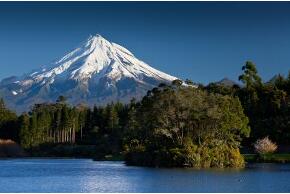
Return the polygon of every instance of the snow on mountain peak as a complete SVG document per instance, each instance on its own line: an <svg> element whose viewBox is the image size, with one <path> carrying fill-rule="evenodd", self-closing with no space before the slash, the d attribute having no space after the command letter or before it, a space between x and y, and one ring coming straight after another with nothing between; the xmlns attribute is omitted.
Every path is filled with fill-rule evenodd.
<svg viewBox="0 0 290 194"><path fill-rule="evenodd" d="M110 42L98 34L94 36L91 36L79 47L75 49L56 62L50 65L52 68L35 72L29 75L36 81L41 82L49 79L51 83L56 78L65 76L64 77L75 80L82 81L88 80L94 76L100 77L99 73L117 81L124 76L134 78L138 80L145 74L150 77L154 77L163 80L172 80L176 79L175 77L168 75L153 68L138 59L128 50L118 44Z"/></svg>
<svg viewBox="0 0 290 194"><path fill-rule="evenodd" d="M45 102L53 100L60 95L72 96L70 100L73 104L84 101L89 104L98 103L103 103L111 101L124 101L128 102L132 97L139 98L145 95L147 91L162 82L169 83L178 78L162 72L152 67L135 57L129 50L118 44L109 41L97 34L93 36L89 36L87 40L80 44L81 45L68 53L63 57L56 61L30 73L17 78L11 78L11 85L7 85L7 80L0 88L4 94L7 90L13 96L7 96L8 101L13 98L16 99L11 104L19 103L23 104L23 109L25 109L30 105L37 102Z"/></svg>

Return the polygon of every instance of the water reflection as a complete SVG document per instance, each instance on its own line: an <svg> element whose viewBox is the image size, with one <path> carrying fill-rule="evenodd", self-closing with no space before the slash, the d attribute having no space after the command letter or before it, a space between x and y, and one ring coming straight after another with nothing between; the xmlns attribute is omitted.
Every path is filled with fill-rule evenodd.
<svg viewBox="0 0 290 194"><path fill-rule="evenodd" d="M249 164L246 169L209 169L205 170L189 169L162 169L134 167L125 166L122 162L97 162L90 160L76 160L66 159L62 160L44 159L29 159L25 160L0 160L0 192L290 192L290 187L289 183L290 175L290 164Z"/></svg>

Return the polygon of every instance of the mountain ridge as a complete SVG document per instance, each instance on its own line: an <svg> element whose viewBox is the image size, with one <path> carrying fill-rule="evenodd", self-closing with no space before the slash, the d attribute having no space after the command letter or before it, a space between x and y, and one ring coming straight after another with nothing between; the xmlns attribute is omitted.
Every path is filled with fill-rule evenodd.
<svg viewBox="0 0 290 194"><path fill-rule="evenodd" d="M132 52L120 45L109 41L98 34L91 36L78 47L69 52L58 60L29 73L16 77L15 76L3 79L0 83L0 94L8 104L8 107L21 111L27 111L34 103L54 102L60 94L68 97L68 102L74 105L81 103L85 103L90 106L97 105L103 105L112 101L129 102L133 97L139 99L145 95L148 90L156 86L160 83L169 83L178 78L162 72L150 66L144 62L136 58Z"/></svg>
<svg viewBox="0 0 290 194"><path fill-rule="evenodd" d="M227 77L225 77L219 81L213 83L215 83L219 85L230 86L231 87L235 85L240 85L238 83L233 80L232 80Z"/></svg>

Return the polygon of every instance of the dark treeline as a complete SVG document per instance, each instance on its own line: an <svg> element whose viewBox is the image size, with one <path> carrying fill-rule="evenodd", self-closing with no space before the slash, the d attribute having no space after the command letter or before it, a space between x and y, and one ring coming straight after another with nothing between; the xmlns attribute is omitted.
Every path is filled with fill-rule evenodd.
<svg viewBox="0 0 290 194"><path fill-rule="evenodd" d="M124 105L120 103L111 103L104 107L95 107L91 109L83 105L72 107L66 103L65 97L60 96L56 103L50 104L36 104L29 113L24 113L17 117L16 114L5 108L4 104L2 99L0 114L1 122L0 129L0 138L5 139L11 139L19 143L24 148L27 150L33 150L40 147L49 149L53 145L61 144L98 145L99 152L103 155L120 153L122 146L122 135L128 118L128 105Z"/></svg>
<svg viewBox="0 0 290 194"><path fill-rule="evenodd" d="M36 104L28 113L24 113L18 116L6 108L2 99L0 103L0 139L10 139L16 141L24 148L31 153L36 152L38 156L49 151L49 155L53 155L52 151L57 151L56 146L60 149L58 156L65 156L66 148L74 147L74 151L66 156L88 156L102 159L109 155L124 155L128 164L133 164L151 166L210 166L222 167L229 166L243 166L243 160L239 152L241 140L244 146L249 146L259 138L268 136L279 145L290 145L290 72L287 78L277 74L268 82L262 81L254 64L248 61L242 68L243 72L239 79L245 86L211 83L206 86L200 84L197 89L190 80L185 80L186 86L180 80L176 80L170 85L162 84L148 92L146 96L139 102L133 100L127 105L120 103L112 103L102 107L89 108L83 105L73 107L66 103L65 97L60 96L56 103L48 104ZM82 151L78 145L87 148ZM90 150L86 150L89 146Z"/></svg>
<svg viewBox="0 0 290 194"><path fill-rule="evenodd" d="M244 109L245 113L248 117L250 122L251 132L250 138L245 141L248 145L258 139L267 136L276 142L280 145L290 145L290 72L286 78L279 74L272 77L272 79L267 82L263 82L254 63L249 61L242 67L243 73L238 79L244 83L244 87L240 87L239 85L227 86L212 83L203 88L210 92L218 93L226 95L238 96Z"/></svg>
<svg viewBox="0 0 290 194"><path fill-rule="evenodd" d="M19 129L17 119L17 115L12 111L11 111L5 107L5 103L4 103L3 99L0 99L0 139L12 139L19 142Z"/></svg>

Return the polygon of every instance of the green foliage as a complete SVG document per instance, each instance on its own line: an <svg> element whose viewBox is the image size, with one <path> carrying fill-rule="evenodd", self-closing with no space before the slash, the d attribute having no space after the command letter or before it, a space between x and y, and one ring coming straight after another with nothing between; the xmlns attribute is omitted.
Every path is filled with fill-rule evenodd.
<svg viewBox="0 0 290 194"><path fill-rule="evenodd" d="M189 79L187 79L186 78L185 83L189 85L194 85L193 81Z"/></svg>
<svg viewBox="0 0 290 194"><path fill-rule="evenodd" d="M261 162L278 163L289 163L290 161L290 154L286 154L276 153L274 154L262 154L264 155L256 154L244 154L244 157L247 162Z"/></svg>
<svg viewBox="0 0 290 194"><path fill-rule="evenodd" d="M181 81L183 80L175 79L177 80L173 80L172 83L173 86L177 86L177 87L181 86L183 82Z"/></svg>
<svg viewBox="0 0 290 194"><path fill-rule="evenodd" d="M262 81L258 74L258 72L254 63L250 61L247 61L245 65L242 68L242 69L244 72L245 73L239 76L239 80L243 82L243 83L247 85L245 86L249 89L250 88L252 88L257 86L258 87L262 85Z"/></svg>
<svg viewBox="0 0 290 194"><path fill-rule="evenodd" d="M10 139L16 141L18 141L19 140L17 126L17 115L13 112L9 110L5 107L5 104L3 99L0 99L0 139Z"/></svg>
<svg viewBox="0 0 290 194"><path fill-rule="evenodd" d="M213 93L225 95L236 96L236 93L241 89L239 85L228 86L226 85L215 83L209 83L204 89L210 93Z"/></svg>
<svg viewBox="0 0 290 194"><path fill-rule="evenodd" d="M51 104L36 104L29 113L24 113L18 117L15 113L7 109L2 98L0 102L0 138L14 140L30 151L37 151L40 155L43 149L47 149L47 154L55 154L61 156L62 151L67 156L77 156L78 152L84 158L87 152L87 157L104 158L113 158L124 153L127 164L150 166L220 167L241 167L244 163L239 151L241 141L243 146L252 145L257 139L267 136L272 140L280 145L290 145L290 71L287 77L278 74L267 83L263 83L253 62L247 61L242 68L243 72L238 78L246 85L241 86L235 85L231 86L214 83L205 86L194 83L190 80L186 80L184 85L182 80L174 80L171 86L163 83L148 92L140 103L133 99L128 105L113 103L100 107L96 106L91 109L82 104L75 107L68 106L65 96L60 96L56 102ZM186 85L199 85L197 89ZM94 145L87 150L87 145ZM49 146L54 147L50 153Z"/></svg>
<svg viewBox="0 0 290 194"><path fill-rule="evenodd" d="M59 96L57 100L57 103L65 103L67 99L65 96Z"/></svg>
<svg viewBox="0 0 290 194"><path fill-rule="evenodd" d="M32 144L30 137L29 139L30 135L30 131L29 128L30 124L29 115L28 115L25 113L21 115L18 120L19 124L20 132L19 131L20 141L20 145L24 148L29 148Z"/></svg>
<svg viewBox="0 0 290 194"><path fill-rule="evenodd" d="M250 120L250 125L252 130L252 134L250 140L252 142L256 141L256 140L265 136L268 136L275 141L281 144L289 144L290 130L290 91L287 89L290 88L290 79L285 79L282 75L278 75L273 78L270 82L266 83L261 82L257 73L255 66L252 66L250 69L255 72L254 77L253 73L249 73L255 78L250 80L256 80L255 82L251 81L247 81L245 88L242 88L235 93L239 98L242 104L246 114Z"/></svg>
<svg viewBox="0 0 290 194"><path fill-rule="evenodd" d="M243 73L239 78L245 85L245 87L219 85L215 83L211 83L204 89L211 93L234 96L238 97L241 103L245 113L248 118L251 129L251 134L249 139L245 139L243 143L246 147L254 143L257 139L268 136L276 142L288 145L290 144L290 71L287 78L286 78L279 74L273 77L269 82L263 83L259 75L256 67L253 63L248 61L242 69Z"/></svg>
<svg viewBox="0 0 290 194"><path fill-rule="evenodd" d="M202 90L189 87L181 87L181 85L177 88L171 86L154 89L145 96L135 112L135 117L137 120L136 131L132 138L127 138L126 147L127 151L126 158L126 163L134 165L157 166L165 166L169 167L174 166L201 167L239 167L243 166L243 159L239 153L239 144L243 136L249 136L248 118L244 115L242 107L237 97L233 97L210 93Z"/></svg>
<svg viewBox="0 0 290 194"><path fill-rule="evenodd" d="M59 155L63 147L61 145L94 145L97 150L95 150L96 156L98 158L102 158L106 155L119 155L122 150L122 145L123 135L128 122L129 107L119 103L111 103L104 107L94 107L93 110L82 105L75 107L71 107L66 103L64 98L60 97L56 103L48 104L36 104L28 114L24 113L18 117L18 126L20 142L21 146L32 152L37 152L41 155L41 149L47 148L49 146L59 145L59 148L45 153L49 153ZM71 146L69 151L64 150L67 157L70 153L74 156L77 151L75 146ZM88 152L87 156L90 157L92 152ZM84 155L85 152L81 154Z"/></svg>

